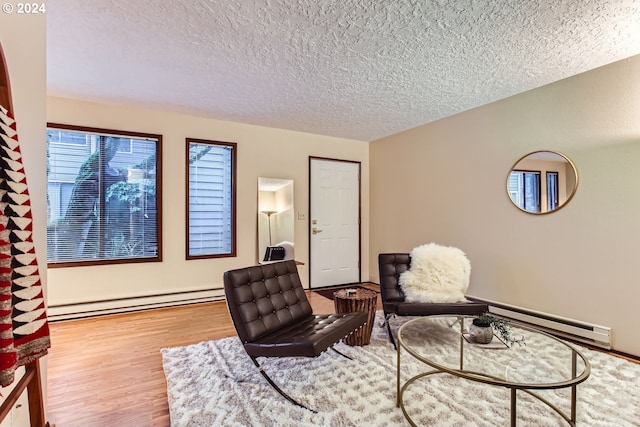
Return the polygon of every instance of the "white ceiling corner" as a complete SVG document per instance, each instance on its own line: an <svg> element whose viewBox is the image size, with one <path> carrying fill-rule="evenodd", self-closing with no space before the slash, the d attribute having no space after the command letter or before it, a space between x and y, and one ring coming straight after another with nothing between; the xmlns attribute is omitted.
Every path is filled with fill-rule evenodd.
<svg viewBox="0 0 640 427"><path fill-rule="evenodd" d="M47 4L47 82L49 95L169 110L219 119L366 141L373 140L581 73L640 53L640 0L459 0L172 0L127 1L123 0L57 0Z"/></svg>

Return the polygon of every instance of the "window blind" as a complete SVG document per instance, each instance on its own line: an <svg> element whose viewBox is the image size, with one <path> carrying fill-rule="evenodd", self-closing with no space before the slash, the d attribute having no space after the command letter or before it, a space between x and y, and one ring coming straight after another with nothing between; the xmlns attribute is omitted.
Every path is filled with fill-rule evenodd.
<svg viewBox="0 0 640 427"><path fill-rule="evenodd" d="M134 260L159 260L159 231L157 198L158 174L157 160L160 148L159 136L145 138L69 129L58 129L50 127L47 133L47 187L48 207L47 236L48 242L47 259L50 267L89 263L120 262Z"/></svg>

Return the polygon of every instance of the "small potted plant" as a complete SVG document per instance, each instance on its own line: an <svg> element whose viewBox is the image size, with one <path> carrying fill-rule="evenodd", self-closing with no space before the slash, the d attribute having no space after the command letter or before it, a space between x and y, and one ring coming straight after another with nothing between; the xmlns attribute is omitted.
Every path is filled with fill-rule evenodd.
<svg viewBox="0 0 640 427"><path fill-rule="evenodd" d="M500 338L509 346L516 342L522 343L522 339L514 339L511 335L510 326L506 320L489 314L490 313L484 313L473 319L472 324L469 329L470 338L475 342L485 344L489 343L493 340L494 331L499 334Z"/></svg>
<svg viewBox="0 0 640 427"><path fill-rule="evenodd" d="M493 338L493 328L489 316L484 313L477 317L472 320L472 324L469 329L469 332L471 340L477 343L486 344L490 343Z"/></svg>

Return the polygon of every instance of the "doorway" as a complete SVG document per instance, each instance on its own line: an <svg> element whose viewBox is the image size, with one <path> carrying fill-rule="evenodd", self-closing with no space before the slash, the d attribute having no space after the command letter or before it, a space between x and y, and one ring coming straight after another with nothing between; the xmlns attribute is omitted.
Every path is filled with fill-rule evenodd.
<svg viewBox="0 0 640 427"><path fill-rule="evenodd" d="M309 227L310 257L309 277L310 289L356 283L361 281L360 260L361 233L360 226L360 172L361 166L360 162L314 157L310 157Z"/></svg>

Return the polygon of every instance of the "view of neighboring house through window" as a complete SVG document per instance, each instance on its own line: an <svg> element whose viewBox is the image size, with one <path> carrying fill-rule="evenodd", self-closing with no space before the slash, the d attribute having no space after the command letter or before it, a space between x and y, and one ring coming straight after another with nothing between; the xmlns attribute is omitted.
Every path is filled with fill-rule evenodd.
<svg viewBox="0 0 640 427"><path fill-rule="evenodd" d="M147 134L53 124L49 124L47 130L47 259L49 267L147 261L161 261L160 233L161 219L158 197L161 193L160 182L161 136Z"/></svg>
<svg viewBox="0 0 640 427"><path fill-rule="evenodd" d="M235 256L236 250L235 225L235 194L236 144L232 143L202 140L187 138L186 145L188 162L187 167L187 249L186 258L190 259Z"/></svg>
<svg viewBox="0 0 640 427"><path fill-rule="evenodd" d="M509 194L516 205L525 210L531 212L541 212L540 171L529 171L513 170L510 174L508 184Z"/></svg>

